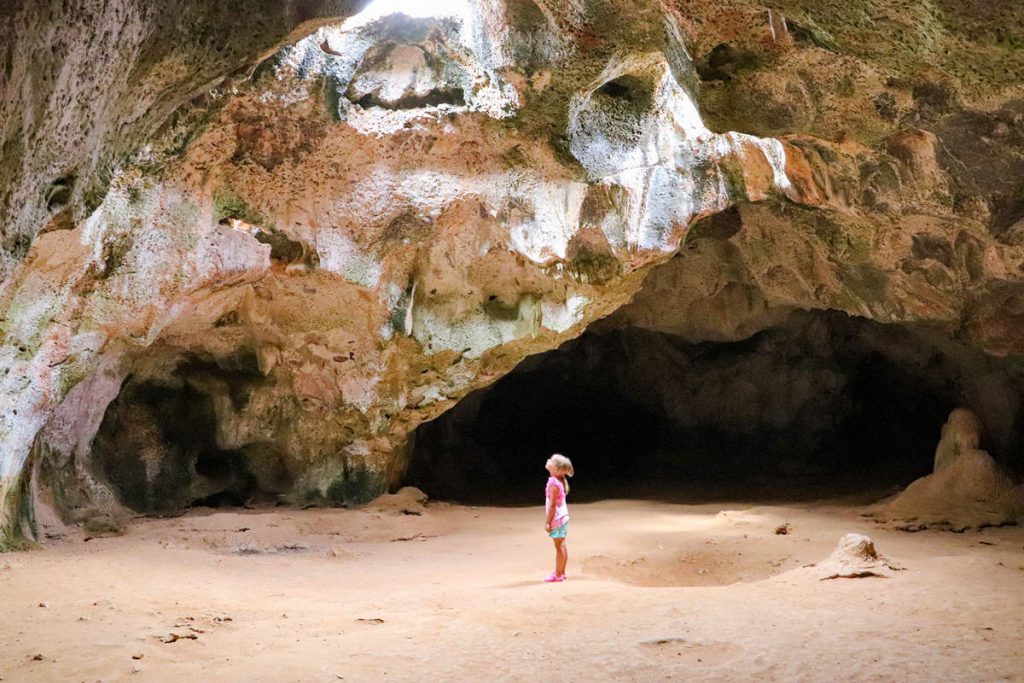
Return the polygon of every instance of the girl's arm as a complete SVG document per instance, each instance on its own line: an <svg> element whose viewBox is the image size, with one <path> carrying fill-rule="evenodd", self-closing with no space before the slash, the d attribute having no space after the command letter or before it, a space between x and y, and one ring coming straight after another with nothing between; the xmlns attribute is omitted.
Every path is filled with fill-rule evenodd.
<svg viewBox="0 0 1024 683"><path fill-rule="evenodd" d="M552 485L548 485L547 490L547 496L549 500L548 510L546 519L545 530L550 532L556 509L556 507L558 492L556 487Z"/></svg>

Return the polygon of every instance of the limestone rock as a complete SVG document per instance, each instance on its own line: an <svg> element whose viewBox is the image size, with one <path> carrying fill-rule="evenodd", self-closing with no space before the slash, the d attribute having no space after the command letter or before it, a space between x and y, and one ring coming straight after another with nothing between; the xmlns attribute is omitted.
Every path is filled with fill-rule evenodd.
<svg viewBox="0 0 1024 683"><path fill-rule="evenodd" d="M962 455L979 449L981 424L977 416L969 410L962 408L956 408L950 415L946 423L942 428L940 440L936 449L934 471L938 472L951 464Z"/></svg>
<svg viewBox="0 0 1024 683"><path fill-rule="evenodd" d="M902 567L878 553L871 538L860 533L847 533L842 536L833 552L823 561L807 566L819 580L846 578L889 577L895 571L903 570Z"/></svg>
<svg viewBox="0 0 1024 683"><path fill-rule="evenodd" d="M279 45L307 34L328 20L350 16L362 2L309 2L253 0L227 7L214 2L192 2L181 5L152 5L142 0L74 0L57 9L36 2L5 2L0 11L0 32L12 50L5 60L0 109L0 222L3 227L0 275L6 278L40 231L69 229L89 215L102 200L120 158L142 145L173 111L226 77L229 72L260 58ZM237 17L247 13L260 18L255 22L237 22Z"/></svg>
<svg viewBox="0 0 1024 683"><path fill-rule="evenodd" d="M913 531L928 528L946 529L955 531L1018 523L1024 516L1024 485L1015 482L1014 478L985 451L972 449L963 452L953 461L938 471L914 482L892 499L879 504L869 512L872 516L897 528Z"/></svg>
<svg viewBox="0 0 1024 683"><path fill-rule="evenodd" d="M923 130L915 130L898 133L886 140L886 150L902 162L913 176L921 182L935 181L941 179L942 171L937 156L937 148L938 140L934 133Z"/></svg>
<svg viewBox="0 0 1024 683"><path fill-rule="evenodd" d="M368 504L369 509L413 515L421 515L425 509L428 497L420 489L410 486L406 486L393 493L384 494Z"/></svg>
<svg viewBox="0 0 1024 683"><path fill-rule="evenodd" d="M881 520L891 522L909 530L932 527L960 530L1017 523L1024 515L1024 485L1017 483L1009 471L994 460L989 453L978 448L980 440L980 422L975 414L963 408L957 408L949 416L936 451L934 473L912 483L905 491L873 508L871 514Z"/></svg>

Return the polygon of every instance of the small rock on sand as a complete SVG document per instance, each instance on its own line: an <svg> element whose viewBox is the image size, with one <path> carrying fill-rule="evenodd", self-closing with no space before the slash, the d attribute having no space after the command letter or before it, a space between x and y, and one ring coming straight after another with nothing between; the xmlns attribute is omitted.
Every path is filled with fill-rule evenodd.
<svg viewBox="0 0 1024 683"><path fill-rule="evenodd" d="M405 514L420 515L424 511L428 497L424 492L415 487L404 487L393 494L384 494L373 501L368 505L368 509L389 512L396 512Z"/></svg>
<svg viewBox="0 0 1024 683"><path fill-rule="evenodd" d="M856 533L846 533L840 540L836 548L824 561L806 566L821 580L844 578L889 577L892 572L902 570L901 566L878 553L871 538L865 535Z"/></svg>

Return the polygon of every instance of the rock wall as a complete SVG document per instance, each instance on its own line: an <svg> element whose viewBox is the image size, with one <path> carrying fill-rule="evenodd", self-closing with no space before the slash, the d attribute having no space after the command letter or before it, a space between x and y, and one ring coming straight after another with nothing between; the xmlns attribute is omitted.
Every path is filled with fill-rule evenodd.
<svg viewBox="0 0 1024 683"><path fill-rule="evenodd" d="M12 537L27 514L22 492L30 472L40 471L72 520L116 509L168 510L212 495L266 494L290 501L358 502L401 480L407 463L409 432L534 353L555 347L638 296L614 321L716 339L741 339L798 308L836 309L882 322L930 322L993 354L1021 353L1015 316L1024 253L1017 240L1023 140L1018 11L1005 9L999 36L987 35L979 18L994 9L944 7L925 34L892 32L919 20L913 9L795 2L769 12L747 3L514 0L473 0L449 17L364 16L322 27L321 17L346 17L366 2L255 3L246 12L199 1L174 9L84 1L76 4L17 6L0 11L0 26L25 49L6 52L1 116L0 209L4 227L3 338L0 350L0 536ZM308 35L252 69L277 43ZM194 422L201 434L183 438L180 424ZM885 30L864 36L864 22L884 23ZM929 61L923 46L947 56Z"/></svg>
<svg viewBox="0 0 1024 683"><path fill-rule="evenodd" d="M184 103L207 92L233 72L271 53L279 45L306 34L325 21L346 17L368 4L368 0L323 0L252 1L230 4L192 0L171 4L134 1L76 0L71 2L10 0L0 7L0 31L6 46L0 57L0 220L3 250L0 276L8 277L17 261L25 257L38 233L71 228L95 210L126 157L153 135L160 125Z"/></svg>
<svg viewBox="0 0 1024 683"><path fill-rule="evenodd" d="M59 251L80 252L81 241L67 235L94 213L126 161L180 106L224 80L229 74L271 53L279 45L302 36L326 22L347 16L367 5L364 0L260 2L227 5L200 0L170 4L78 0L71 2L22 2L15 0L0 7L0 31L6 47L0 53L0 267L3 306L4 376L22 388L29 383L32 396L19 408L8 408L0 459L0 539L6 539L18 525L6 492L27 483L17 484L26 455L24 444L41 425L51 400L45 400L41 414L32 409L53 377L40 379L18 367L16 355L35 356L33 345L8 336L9 325L18 325L17 294L26 260L41 236L54 232ZM38 311L50 311L71 274L60 265L62 272L52 284L44 285ZM42 339L46 321L38 321Z"/></svg>

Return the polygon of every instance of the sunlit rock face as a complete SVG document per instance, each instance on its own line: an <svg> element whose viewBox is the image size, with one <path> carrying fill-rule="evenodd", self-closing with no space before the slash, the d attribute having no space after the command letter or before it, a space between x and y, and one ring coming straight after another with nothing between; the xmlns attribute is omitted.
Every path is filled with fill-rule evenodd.
<svg viewBox="0 0 1024 683"><path fill-rule="evenodd" d="M0 139L0 221L3 251L0 272L6 279L41 231L70 229L96 209L123 159L148 139L175 109L223 81L234 69L267 55L283 43L305 35L318 26L359 11L369 0L249 0L231 5L193 0L177 3L151 3L138 0L74 0L64 3L12 0L0 6L0 32L7 48L0 60Z"/></svg>
<svg viewBox="0 0 1024 683"><path fill-rule="evenodd" d="M0 390L0 505L5 536L28 518L27 481L33 470L72 520L127 508L163 512L214 499L357 504L404 476L410 430L507 372L527 355L553 348L640 295L621 315L632 324L719 339L741 339L795 308L837 309L887 322L933 320L964 331L983 349L1014 355L1022 344L1013 322L1021 260L1015 204L985 179L962 130L983 130L1001 141L991 155L1009 181L1024 174L1015 155L1024 142L1013 92L951 73L930 79L901 52L895 63L855 42L841 13L831 29L816 24L814 8L791 7L791 24L758 8L704 4L476 0L450 3L436 16L403 16L377 10L322 28L304 21L333 13L345 17L365 3L299 3L279 12L264 36L231 32L235 19L194 2L195 26L229 45L198 66L188 37L166 32L166 53L146 70L160 82L122 78L71 123L48 110L33 140L62 140L63 157L92 159L71 177L6 122L2 184L9 220L7 252ZM111 78L125 71L126 50L97 47L98 55L68 52L62 70L86 61ZM257 66L259 54L300 24L306 36ZM42 41L30 23L54 18L22 10L11 15L29 41ZM84 142L75 125L91 117L106 131ZM135 20L146 37L163 24L143 11ZM124 106L147 112L136 127L121 125ZM0 122L31 109L26 101L10 99ZM997 88L1005 105L969 105ZM80 17L90 32L108 19L101 12ZM679 249L701 254L676 268ZM26 65L15 65L13 80L29 78ZM57 79L52 92L74 92ZM102 189L86 202L85 186Z"/></svg>

